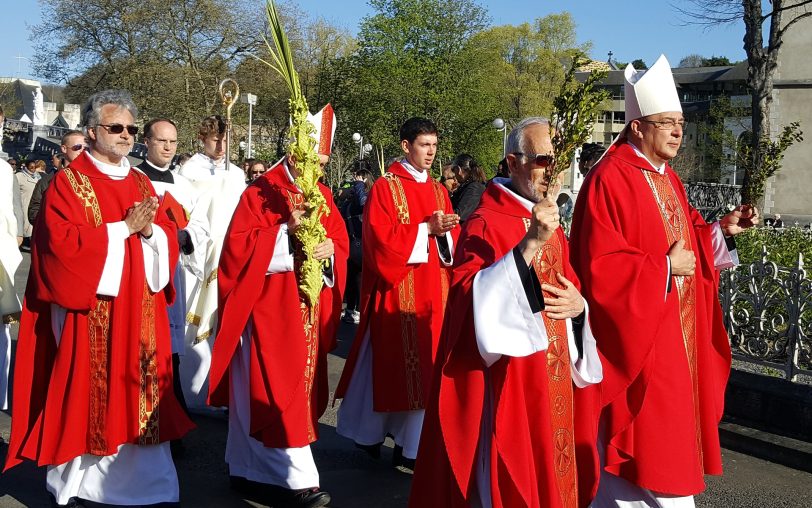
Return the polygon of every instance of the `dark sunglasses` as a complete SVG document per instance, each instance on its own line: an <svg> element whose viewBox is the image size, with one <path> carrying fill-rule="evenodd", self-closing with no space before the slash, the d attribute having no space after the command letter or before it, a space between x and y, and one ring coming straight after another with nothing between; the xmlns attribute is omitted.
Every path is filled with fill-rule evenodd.
<svg viewBox="0 0 812 508"><path fill-rule="evenodd" d="M126 127L128 134L134 136L138 133L139 129L137 126L131 125L124 126L124 125L115 123L117 124L99 124L100 127L103 127L108 130L109 133L114 134L121 134Z"/></svg>
<svg viewBox="0 0 812 508"><path fill-rule="evenodd" d="M555 160L554 156L547 154L527 154L520 152L514 152L513 155L521 157L525 157L529 159L533 162L539 167L546 168L555 165Z"/></svg>
<svg viewBox="0 0 812 508"><path fill-rule="evenodd" d="M68 148L73 151L80 151L84 149L85 148L84 144L76 144L69 147Z"/></svg>

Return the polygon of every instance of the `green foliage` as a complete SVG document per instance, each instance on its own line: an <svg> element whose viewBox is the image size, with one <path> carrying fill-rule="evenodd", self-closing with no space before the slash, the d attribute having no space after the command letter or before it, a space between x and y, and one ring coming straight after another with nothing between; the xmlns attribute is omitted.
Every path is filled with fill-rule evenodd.
<svg viewBox="0 0 812 508"><path fill-rule="evenodd" d="M597 87L607 75L606 71L592 71L584 82L580 83L575 77L575 73L583 63L583 57L577 54L572 60L571 65L566 75L559 94L554 101L554 111L552 121L553 131L553 145L556 158L556 166L549 176L549 181L554 181L559 174L571 166L577 149L581 147L591 136L593 126L598 114L609 97L609 91Z"/></svg>
<svg viewBox="0 0 812 508"><path fill-rule="evenodd" d="M774 262L779 266L788 267L794 266L797 262L799 253L803 255L805 264L812 263L812 230L795 227L776 229L765 227L749 229L736 237L737 252L742 265L752 263L761 259L762 248L766 247L768 254L768 260Z"/></svg>
<svg viewBox="0 0 812 508"><path fill-rule="evenodd" d="M781 133L775 141L771 140L765 135L759 140L758 147L762 163L757 165L754 161L752 146L743 147L741 160L748 176L742 192L742 202L748 204L758 204L764 196L766 181L780 170L784 155L787 149L794 144L803 140L803 136L799 122L793 122L783 128Z"/></svg>

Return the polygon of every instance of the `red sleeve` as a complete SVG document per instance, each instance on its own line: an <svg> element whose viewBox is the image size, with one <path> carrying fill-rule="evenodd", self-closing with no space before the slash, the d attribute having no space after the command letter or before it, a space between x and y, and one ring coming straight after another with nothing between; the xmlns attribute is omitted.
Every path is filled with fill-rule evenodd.
<svg viewBox="0 0 812 508"><path fill-rule="evenodd" d="M43 302L54 303L70 310L84 310L92 308L96 301L96 293L107 256L108 238L105 224L98 227L89 223L79 198L75 194L63 172L59 172L54 177L37 222L32 255L32 282L27 289L27 295Z"/></svg>
<svg viewBox="0 0 812 508"><path fill-rule="evenodd" d="M632 233L636 236L644 221L621 220L623 204L635 203L636 199L624 179L616 176L620 171L604 171L590 175L579 193L572 228L571 263L583 286L583 293L590 305L591 322L596 337L600 337L601 353L607 360L603 362L605 375L602 383L603 405L608 404L624 391L638 377L653 347L655 334L651 332L658 329L666 309L667 262L665 253L653 255L627 243L623 235Z"/></svg>
<svg viewBox="0 0 812 508"><path fill-rule="evenodd" d="M325 227L327 237L333 241L334 249L334 258L333 271L334 283L333 287L324 286L320 298L321 309L320 328L320 336L330 341L327 350L332 350L335 346L337 331L340 321L347 271L347 261L349 253L349 240L344 221L337 208L328 187L320 186L328 204L329 214L321 220Z"/></svg>

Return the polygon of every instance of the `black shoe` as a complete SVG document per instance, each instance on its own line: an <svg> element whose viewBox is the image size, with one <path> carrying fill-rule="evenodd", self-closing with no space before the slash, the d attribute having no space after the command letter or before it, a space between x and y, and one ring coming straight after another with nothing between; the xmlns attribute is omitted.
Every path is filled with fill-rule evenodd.
<svg viewBox="0 0 812 508"><path fill-rule="evenodd" d="M415 466L416 459L407 458L403 456L403 446L395 445L392 458L392 463L394 467L401 467L409 469L413 471Z"/></svg>
<svg viewBox="0 0 812 508"><path fill-rule="evenodd" d="M331 500L330 494L315 487L306 489L294 490L274 486L270 501L270 506L274 508L318 508L328 506Z"/></svg>
<svg viewBox="0 0 812 508"><path fill-rule="evenodd" d="M371 445L363 445L355 442L355 447L364 451L373 459L380 459L381 453L381 447L383 442Z"/></svg>

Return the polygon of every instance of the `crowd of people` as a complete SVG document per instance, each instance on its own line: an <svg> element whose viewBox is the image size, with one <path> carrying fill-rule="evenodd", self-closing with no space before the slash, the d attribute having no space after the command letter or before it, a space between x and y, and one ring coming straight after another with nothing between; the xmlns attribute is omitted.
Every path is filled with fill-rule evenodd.
<svg viewBox="0 0 812 508"><path fill-rule="evenodd" d="M309 217L299 178L304 163L291 153L275 164L249 159L241 168L226 160L226 122L216 115L202 119L198 131L201 152L178 159L176 124L169 118L153 118L142 127L147 159L131 168L128 157L139 131L137 109L127 91L107 90L92 95L82 110L82 131L67 132L60 144L65 164L46 177L38 177L38 164L15 177L10 167L2 175L3 210L0 214L0 309L4 317L5 372L0 391L6 404L11 319L20 319L13 390L12 425L6 469L29 459L47 467L46 488L55 506L115 505L177 506L181 496L172 453L183 453L182 437L194 427L189 411L197 407L227 408L228 434L225 455L233 488L259 496L270 505L314 508L329 505L310 446L318 439L318 420L328 406L327 355L335 346L340 320L358 325L334 398L338 405L337 432L378 460L386 437L394 439L393 465L414 470L410 507L692 507L707 474L722 474L718 430L731 354L717 297L718 271L738 264L734 236L759 222L757 209L744 204L710 225L689 205L681 182L669 164L680 148L684 120L669 64L663 57L646 72L626 68L626 127L611 147L584 146L578 165L586 177L575 205L570 236L564 234L550 122L537 116L520 120L506 138L506 156L492 180L469 154L460 154L444 167L439 181L431 177L440 133L430 119L409 118L399 130L401 154L378 179L359 161L349 183L336 197L321 182L323 236L308 245L297 234ZM311 118L319 165L328 164L337 119L329 105ZM307 255L322 265L317 299L305 299L298 275ZM23 303L16 298L13 285L23 239L30 238L31 266ZM32 189L19 200L27 215L15 214L14 188Z"/></svg>

